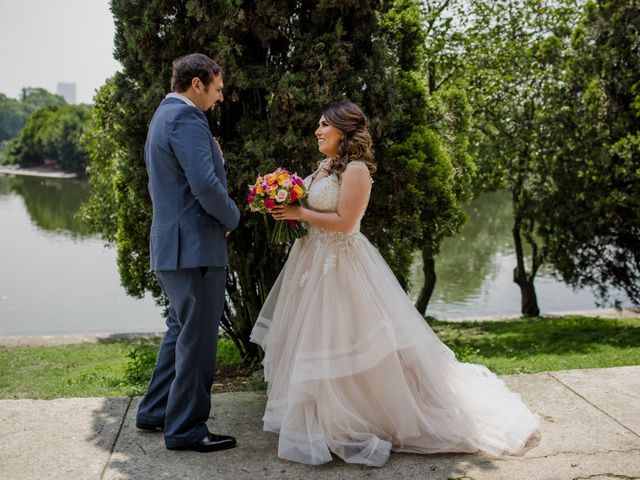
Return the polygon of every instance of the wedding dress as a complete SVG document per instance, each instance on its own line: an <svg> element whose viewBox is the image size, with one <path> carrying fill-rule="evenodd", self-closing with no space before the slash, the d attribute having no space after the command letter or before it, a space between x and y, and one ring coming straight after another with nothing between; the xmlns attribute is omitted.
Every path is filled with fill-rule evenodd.
<svg viewBox="0 0 640 480"><path fill-rule="evenodd" d="M441 342L412 303L379 253L360 232L358 223L351 233L338 233L308 225L308 235L295 241L285 265L268 296L252 331L251 340L261 346L265 353L263 362L268 398L263 420L264 430L279 433L278 457L307 464L319 464L331 461L333 453L347 462L378 466L385 465L391 451L425 453L483 451L493 456L520 451L539 425L539 420L501 380L484 366L458 362L453 352ZM306 202L311 209L326 212L336 211L340 185L335 174L313 181ZM304 182L309 187L310 176Z"/></svg>

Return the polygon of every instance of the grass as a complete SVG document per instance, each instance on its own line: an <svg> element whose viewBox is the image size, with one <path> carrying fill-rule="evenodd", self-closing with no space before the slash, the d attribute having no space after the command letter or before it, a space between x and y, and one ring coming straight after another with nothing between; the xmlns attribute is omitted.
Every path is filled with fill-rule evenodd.
<svg viewBox="0 0 640 480"><path fill-rule="evenodd" d="M0 347L0 398L20 398L47 399L63 397L122 396L142 395L145 391L155 364L161 338L129 340L113 340L72 345L44 347ZM216 392L260 388L260 382L253 379L242 365L240 355L231 340L220 338L218 350L218 374L214 388Z"/></svg>
<svg viewBox="0 0 640 480"><path fill-rule="evenodd" d="M456 354L461 361L484 364L498 374L528 373L581 368L599 368L640 364L640 318L626 319L606 319L575 316L567 316L559 318L538 318L499 322L465 323L446 323L430 319L429 322L439 336ZM0 347L0 398L28 398L43 399L64 397L111 396L130 396L144 393L154 366L160 338L151 339L106 341L92 344L44 347ZM218 368L214 392L264 389L264 384L249 368L242 365L239 353L230 339L221 338L218 350Z"/></svg>
<svg viewBox="0 0 640 480"><path fill-rule="evenodd" d="M500 322L455 323L430 322L437 334L457 355L460 361L483 364L497 374L531 373L569 369L600 368L633 365L640 365L640 318L626 319L607 319L576 316L567 316L559 318L537 318Z"/></svg>
<svg viewBox="0 0 640 480"><path fill-rule="evenodd" d="M128 345L123 342L116 341L96 344L85 344L62 346L1 348L0 353L0 398L36 398L41 399L62 397L113 396L121 395L125 389L125 363Z"/></svg>

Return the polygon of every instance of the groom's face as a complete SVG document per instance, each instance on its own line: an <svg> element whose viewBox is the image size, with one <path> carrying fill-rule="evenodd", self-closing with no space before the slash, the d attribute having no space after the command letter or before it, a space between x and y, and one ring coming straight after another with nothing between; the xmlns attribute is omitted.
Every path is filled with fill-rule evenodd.
<svg viewBox="0 0 640 480"><path fill-rule="evenodd" d="M199 96L200 104L199 106L202 110L207 111L213 109L217 103L221 103L224 99L222 91L223 87L224 87L222 75L213 76L213 79L208 86L202 89Z"/></svg>

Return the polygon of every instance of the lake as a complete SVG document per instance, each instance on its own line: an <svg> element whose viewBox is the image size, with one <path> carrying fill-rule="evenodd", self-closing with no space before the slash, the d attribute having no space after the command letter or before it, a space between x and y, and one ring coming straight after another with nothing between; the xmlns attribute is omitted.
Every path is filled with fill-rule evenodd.
<svg viewBox="0 0 640 480"><path fill-rule="evenodd" d="M165 329L161 308L156 306L152 298L135 299L127 296L119 281L114 248L104 246L103 240L87 235L84 227L73 217L79 206L88 196L88 185L85 181L53 179L37 177L0 175L0 286L0 335L23 335L161 331Z"/></svg>
<svg viewBox="0 0 640 480"><path fill-rule="evenodd" d="M520 289L513 281L513 270L516 264L516 259L512 236L513 212L510 193L506 191L482 193L464 207L469 219L456 237L445 239L442 245L440 254L436 260L436 270L437 282L426 314L441 318L459 318L520 315ZM575 290L553 276L551 272L543 266L536 277L535 284L541 314L558 312L591 310L597 308L594 294L588 289ZM415 300L423 280L421 255L415 254L412 268L410 296ZM612 291L619 299L626 299L623 293ZM628 302L622 301L622 306L631 306ZM525 254L528 246L525 242Z"/></svg>
<svg viewBox="0 0 640 480"><path fill-rule="evenodd" d="M7 175L0 174L0 299L0 335L20 335L164 331L162 309L155 304L152 298L135 299L127 296L119 281L114 250L98 238L88 235L84 227L73 216L89 193L87 183L83 181ZM515 263L511 235L511 207L508 192L496 192L483 195L466 206L470 219L458 236L445 241L437 265L438 281L427 314L447 318L519 314L519 290L512 280L512 270ZM547 273L543 272L536 281L540 307L543 312L591 309L595 307L594 296L588 291L574 291ZM421 271L421 258L416 254L412 275L414 287L410 294L415 298Z"/></svg>

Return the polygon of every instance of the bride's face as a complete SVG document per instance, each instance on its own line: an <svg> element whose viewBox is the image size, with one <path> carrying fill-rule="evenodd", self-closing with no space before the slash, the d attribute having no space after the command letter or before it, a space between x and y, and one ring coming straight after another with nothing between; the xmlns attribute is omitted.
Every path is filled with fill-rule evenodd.
<svg viewBox="0 0 640 480"><path fill-rule="evenodd" d="M334 158L336 154L340 142L343 136L339 130L327 122L324 116L320 117L318 129L314 132L318 142L318 150L330 158Z"/></svg>

